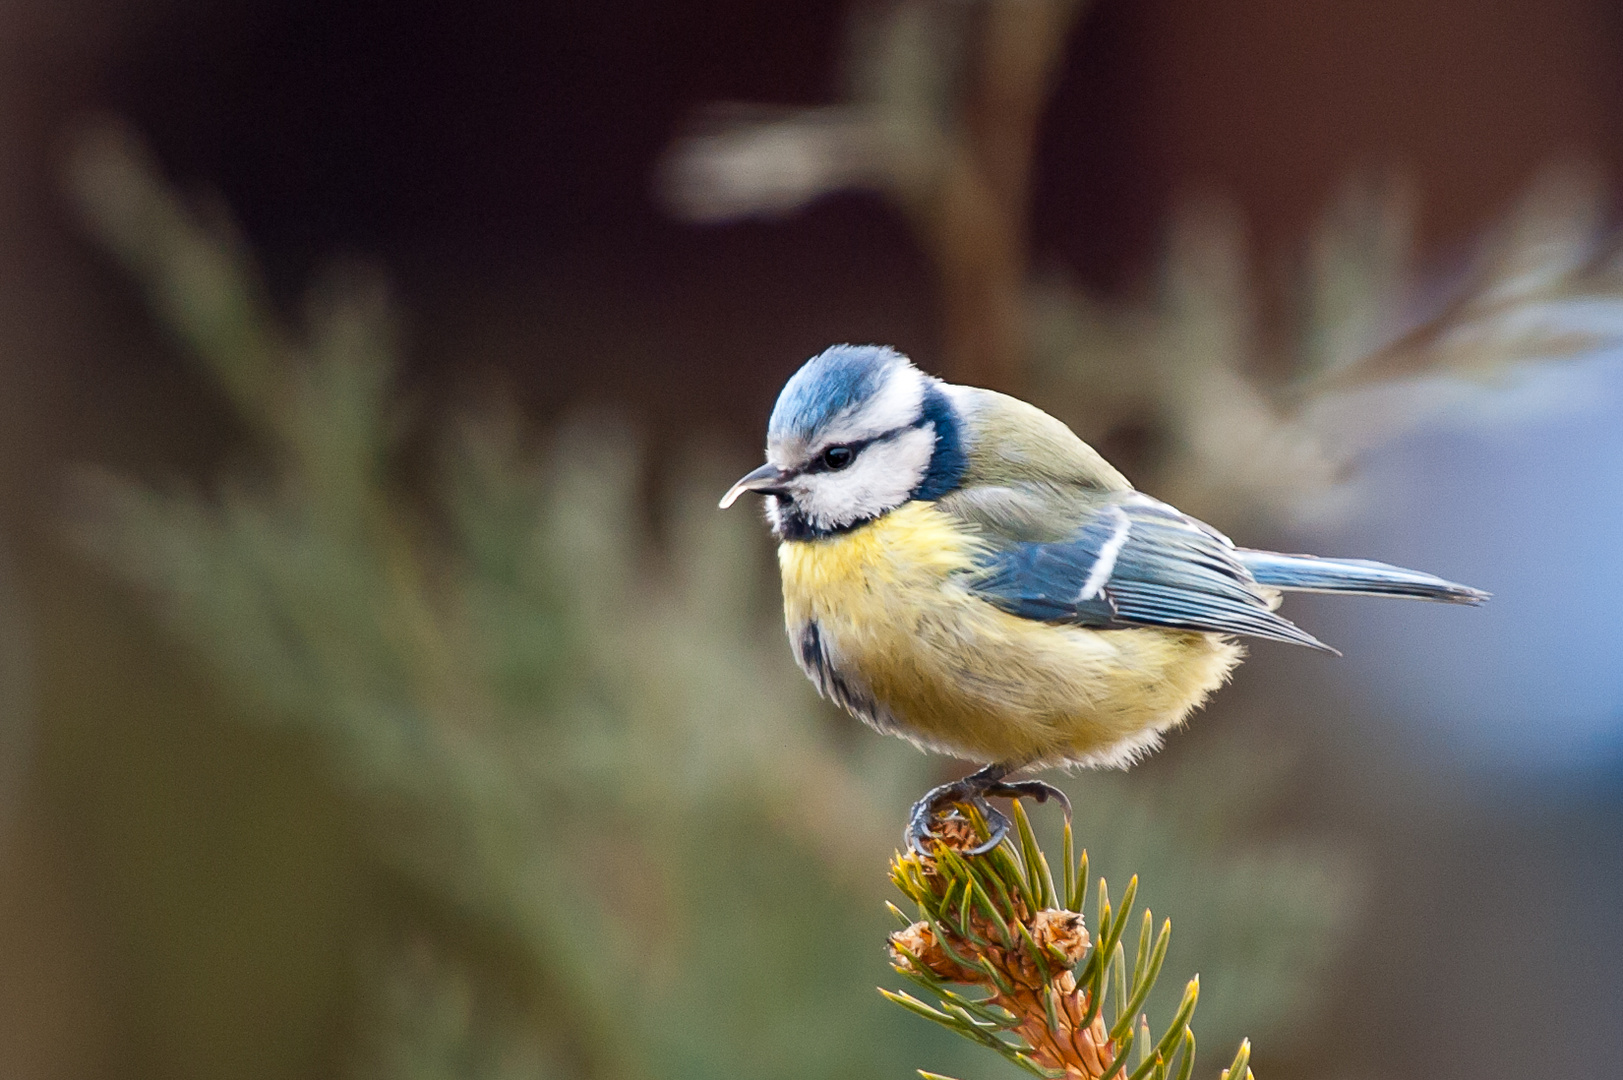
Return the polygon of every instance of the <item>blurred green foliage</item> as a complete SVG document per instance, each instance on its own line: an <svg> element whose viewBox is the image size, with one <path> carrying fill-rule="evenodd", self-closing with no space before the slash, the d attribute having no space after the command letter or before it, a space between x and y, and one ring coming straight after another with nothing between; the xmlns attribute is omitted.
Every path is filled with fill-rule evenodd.
<svg viewBox="0 0 1623 1080"><path fill-rule="evenodd" d="M872 990L885 976L884 868L908 804L936 765L897 742L853 733L813 696L782 643L759 524L712 510L736 464L693 457L650 513L635 434L605 418L583 419L539 441L501 406L464 417L435 440L426 479L403 467L409 418L394 387L397 335L384 288L364 270L339 273L314 291L300 331L286 327L263 295L250 259L230 228L178 199L132 136L105 124L79 139L69 175L89 226L143 286L158 318L197 359L249 427L255 454L206 486L159 489L93 471L80 478L74 539L150 598L174 633L205 659L246 722L295 726L321 747L386 901L356 943L355 1068L381 1078L906 1076L916 1064L984 1070L965 1048L886 1006ZM1106 871L1143 870L1146 897L1180 917L1178 967L1206 977L1203 1037L1231 1044L1243 1029L1262 1038L1312 1018L1317 977L1349 922L1352 877L1343 862L1305 840L1266 847L1240 841L1269 763L1246 747L1224 747L1158 782L1090 776L1071 785L1084 838ZM1151 999L1151 1016L1169 1017L1176 1003Z"/></svg>

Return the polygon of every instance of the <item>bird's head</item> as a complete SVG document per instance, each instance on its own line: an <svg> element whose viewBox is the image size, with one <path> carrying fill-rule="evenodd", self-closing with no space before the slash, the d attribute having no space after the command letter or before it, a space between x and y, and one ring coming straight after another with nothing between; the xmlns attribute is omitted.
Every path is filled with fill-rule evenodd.
<svg viewBox="0 0 1623 1080"><path fill-rule="evenodd" d="M941 382L918 371L904 355L888 347L839 345L829 348L805 363L783 387L768 423L767 463L739 480L720 501L724 509L747 491L768 496L768 514L779 537L802 540L845 531L881 516L911 500L937 498L957 487L965 466L961 420Z"/></svg>

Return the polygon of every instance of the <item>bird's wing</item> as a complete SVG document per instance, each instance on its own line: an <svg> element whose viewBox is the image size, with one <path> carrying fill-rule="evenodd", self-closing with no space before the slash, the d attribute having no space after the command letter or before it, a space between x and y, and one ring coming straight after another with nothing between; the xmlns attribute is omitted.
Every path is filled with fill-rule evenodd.
<svg viewBox="0 0 1623 1080"><path fill-rule="evenodd" d="M994 392L963 387L946 387L965 419L967 464L961 487L936 503L986 541L987 555L971 586L988 601L1022 618L1103 628L1155 626L1256 636L1324 649L1322 644L1270 610L1270 592L1258 585L1225 536L1168 506L1134 491L1127 480L1061 422L1026 403Z"/></svg>
<svg viewBox="0 0 1623 1080"><path fill-rule="evenodd" d="M1042 515L1036 507L1075 502L1075 496L1047 498L1027 490L1006 489L1005 493L972 492L945 507L976 527L989 546L979 571L971 580L972 590L1001 609L1025 618L1105 629L1151 626L1254 636L1333 651L1271 610L1268 596L1238 559L1233 544L1222 534L1163 503L1133 491L1095 495L1079 516L1071 516L1069 535L1063 540L1030 539L1031 532L1053 530L1053 514Z"/></svg>

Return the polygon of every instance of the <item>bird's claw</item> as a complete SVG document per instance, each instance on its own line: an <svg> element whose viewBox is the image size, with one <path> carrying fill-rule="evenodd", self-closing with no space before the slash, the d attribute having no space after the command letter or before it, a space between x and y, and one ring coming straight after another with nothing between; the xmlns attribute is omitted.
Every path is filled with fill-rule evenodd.
<svg viewBox="0 0 1623 1080"><path fill-rule="evenodd" d="M1040 804L1045 803L1051 799L1055 801L1062 807L1067 823L1072 821L1072 807L1068 796L1059 788L1042 780L1029 779L1017 781L1002 782L989 786L985 791L986 796L1014 799L1029 798Z"/></svg>
<svg viewBox="0 0 1623 1080"><path fill-rule="evenodd" d="M925 841L938 839L938 834L930 827L934 819L950 812L958 812L953 808L961 806L972 808L980 813L987 823L990 834L988 840L965 853L972 855L984 854L994 849L1008 833L1011 826L1008 817L990 804L978 786L962 781L955 781L933 789L911 807L906 839L909 850L922 854L926 852Z"/></svg>
<svg viewBox="0 0 1623 1080"><path fill-rule="evenodd" d="M980 813L987 823L989 838L964 854L983 855L995 849L1007 836L1012 826L1009 818L987 801L988 796L1013 799L1030 798L1041 804L1051 799L1061 803L1068 822L1072 819L1069 798L1057 787L1040 780L1005 781L982 772L934 788L914 804L910 812L906 843L909 850L921 854L926 852L926 841L939 838L930 825L935 818L960 806L972 808Z"/></svg>

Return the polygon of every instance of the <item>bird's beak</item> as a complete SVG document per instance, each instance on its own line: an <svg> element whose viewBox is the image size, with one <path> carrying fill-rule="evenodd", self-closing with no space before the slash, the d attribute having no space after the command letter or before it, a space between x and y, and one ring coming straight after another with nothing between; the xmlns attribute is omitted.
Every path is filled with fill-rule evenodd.
<svg viewBox="0 0 1623 1080"><path fill-rule="evenodd" d="M751 491L763 494L782 494L784 489L779 485L789 476L787 472L768 462L739 479L727 492L720 501L719 506L723 509L730 507L742 493Z"/></svg>

